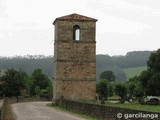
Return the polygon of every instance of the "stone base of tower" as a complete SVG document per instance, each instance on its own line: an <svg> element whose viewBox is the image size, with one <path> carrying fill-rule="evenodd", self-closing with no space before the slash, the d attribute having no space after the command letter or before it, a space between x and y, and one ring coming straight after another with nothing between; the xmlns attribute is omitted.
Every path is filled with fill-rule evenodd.
<svg viewBox="0 0 160 120"><path fill-rule="evenodd" d="M96 81L94 80L75 80L77 81L73 80L57 80L57 81L55 80L53 84L54 84L53 101L55 103L59 101L59 99L64 98L64 99L77 100L94 100L96 95Z"/></svg>

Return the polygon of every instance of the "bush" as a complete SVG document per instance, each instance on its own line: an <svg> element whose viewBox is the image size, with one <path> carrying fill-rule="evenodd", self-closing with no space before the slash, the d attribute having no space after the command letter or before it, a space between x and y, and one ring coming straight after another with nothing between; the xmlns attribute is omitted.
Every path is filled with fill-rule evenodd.
<svg viewBox="0 0 160 120"><path fill-rule="evenodd" d="M121 97L120 102L123 103L125 102L125 98L127 94L127 88L124 83L117 83L115 86L115 94Z"/></svg>
<svg viewBox="0 0 160 120"><path fill-rule="evenodd" d="M105 80L101 80L98 84L97 82L96 88L96 92L97 92L99 96L102 101L102 105L103 104L105 103L105 99L107 99L109 95L109 81Z"/></svg>
<svg viewBox="0 0 160 120"><path fill-rule="evenodd" d="M50 97L50 95L47 89L41 89L40 98L47 98L48 100L52 99Z"/></svg>

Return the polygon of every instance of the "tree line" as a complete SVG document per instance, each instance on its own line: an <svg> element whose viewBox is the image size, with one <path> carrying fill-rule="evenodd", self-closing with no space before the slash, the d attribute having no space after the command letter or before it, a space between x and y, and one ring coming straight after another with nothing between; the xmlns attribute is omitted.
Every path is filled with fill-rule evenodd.
<svg viewBox="0 0 160 120"><path fill-rule="evenodd" d="M142 66L146 66L146 62L149 58L150 54L154 51L132 51L134 52L129 52L124 56L112 56L112 59L113 61L118 67L123 68L129 68Z"/></svg>
<svg viewBox="0 0 160 120"><path fill-rule="evenodd" d="M31 56L23 57L19 56L17 57L10 58L6 57L1 57L0 60L0 65L1 69L7 69L4 74L0 77L0 93L2 97L4 95L9 97L16 96L18 101L18 96L23 94L25 97L25 95L34 96L45 96L51 98L53 93L51 80L48 74L42 72L46 69L45 68L50 72L52 72L53 64L53 56ZM135 97L139 99L146 95L153 95L160 96L160 60L160 49L156 51L151 53L148 57L148 61L146 60L147 58L143 59L148 69L144 71L138 76L131 78L126 82L121 82L125 80L122 77L122 81L117 81L117 77L116 74L115 70L119 69L120 72L121 70L115 62L114 64L112 57L111 57L107 55L98 55L96 56L97 62L97 69L99 69L98 74L100 74L96 76L98 76L100 80L97 84L96 86L96 90L99 95L102 99L102 100L107 98L107 97L115 95L115 94L120 96L122 103L126 98L131 98ZM52 70L49 70L49 66L50 68ZM118 75L120 76L120 74L117 74ZM123 74L123 72L120 73ZM140 64L143 65L145 64ZM39 68L37 69L34 68Z"/></svg>
<svg viewBox="0 0 160 120"><path fill-rule="evenodd" d="M53 56L36 55L25 55L27 56L22 56L6 57L0 57L0 70L12 69L19 70L20 70L20 69L28 74L31 74L34 69L38 68L42 69L45 74L50 78L52 78L53 74Z"/></svg>
<svg viewBox="0 0 160 120"><path fill-rule="evenodd" d="M146 66L146 62L148 59L150 55L151 51L133 51L135 52L130 52L128 53L124 56L118 56L100 55L96 55L96 78L98 82L99 80L99 75L103 72L107 70L109 71L113 71L115 76L116 81L126 81L127 79L127 78L123 70L121 69L124 68L133 67ZM23 56L5 57L0 57L0 69L13 69L17 70L21 69L21 70L26 72L27 74L31 74L32 70L38 68L42 69L46 75L50 78L54 77L53 76L54 71L53 66L54 68L53 60L53 56L35 55L25 55L27 56Z"/></svg>
<svg viewBox="0 0 160 120"><path fill-rule="evenodd" d="M30 75L25 72L21 70L10 69L6 70L4 74L0 76L0 93L1 97L16 97L18 102L18 96L22 96L21 95L26 97L30 96L45 97L49 99L53 98L52 97L53 91L52 83L48 76L43 73L41 69L37 68L39 69L34 69Z"/></svg>
<svg viewBox="0 0 160 120"><path fill-rule="evenodd" d="M111 71L105 71L100 74L100 80L97 84L96 90L102 101L103 104L105 100L105 99L109 97L114 95L118 95L121 99L120 100L123 104L126 99L130 100L130 98L136 98L141 104L143 101L143 97L148 96L160 96L160 56L160 49L158 49L158 50L151 53L149 57L149 60L146 62L147 66L147 70L143 71L140 75L129 79L129 81L125 82L115 82L115 77L113 72Z"/></svg>

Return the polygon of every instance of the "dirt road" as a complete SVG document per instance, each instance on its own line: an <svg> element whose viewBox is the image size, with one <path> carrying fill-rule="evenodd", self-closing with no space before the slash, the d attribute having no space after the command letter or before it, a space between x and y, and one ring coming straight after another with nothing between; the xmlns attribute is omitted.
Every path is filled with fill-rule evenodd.
<svg viewBox="0 0 160 120"><path fill-rule="evenodd" d="M24 103L16 103L11 105L12 109L15 119L16 120L85 120L85 119L80 118L76 116L66 112L62 112L62 111L55 108L52 108L45 105L49 103L50 102L28 102Z"/></svg>

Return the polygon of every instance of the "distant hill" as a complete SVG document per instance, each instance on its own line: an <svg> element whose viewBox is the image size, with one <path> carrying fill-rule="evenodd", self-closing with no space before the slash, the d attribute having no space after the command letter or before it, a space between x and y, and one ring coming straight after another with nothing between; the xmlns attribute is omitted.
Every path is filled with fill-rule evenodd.
<svg viewBox="0 0 160 120"><path fill-rule="evenodd" d="M124 56L112 56L112 59L115 64L121 68L131 68L135 67L146 66L146 61L148 60L150 55L152 51L132 51L134 52L129 52Z"/></svg>
<svg viewBox="0 0 160 120"><path fill-rule="evenodd" d="M146 62L148 59L150 55L151 51L133 51L135 52L130 52L128 53L124 56L118 56L100 55L96 55L96 77L98 81L99 79L99 75L103 72L107 70L113 71L116 77L116 80L125 81L127 80L127 74L122 70L126 68L130 68L137 67L146 66ZM30 73L36 68L41 68L44 72L46 74L51 78L53 77L53 65L54 67L53 60L53 56L35 55L26 55L28 56L23 56L5 57L0 57L0 70L11 68L18 70L20 69L28 73Z"/></svg>
<svg viewBox="0 0 160 120"><path fill-rule="evenodd" d="M51 79L53 72L53 56L36 55L28 55L26 56L22 56L6 57L0 57L0 70L3 69L8 69L13 68L17 70L21 70L20 69L30 74L35 68L39 68L43 70L43 72L49 76Z"/></svg>
<svg viewBox="0 0 160 120"><path fill-rule="evenodd" d="M110 56L106 55L97 55L96 58L96 76L97 80L99 80L99 76L102 72L107 71L113 71L116 77L116 80L125 81L127 80L125 73L122 69L115 64Z"/></svg>

